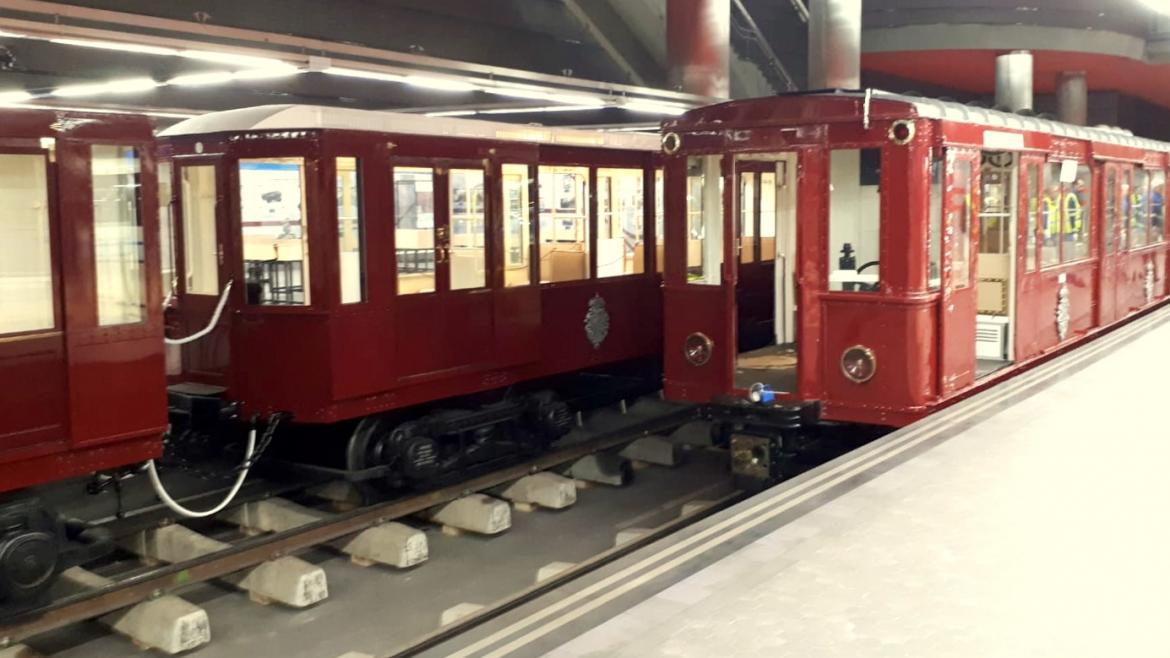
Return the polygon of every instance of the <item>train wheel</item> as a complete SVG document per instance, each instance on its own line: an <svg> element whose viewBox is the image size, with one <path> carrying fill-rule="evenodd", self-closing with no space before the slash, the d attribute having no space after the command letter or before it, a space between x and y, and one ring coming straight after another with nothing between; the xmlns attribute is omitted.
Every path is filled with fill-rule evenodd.
<svg viewBox="0 0 1170 658"><path fill-rule="evenodd" d="M346 453L346 469L354 473L389 464L393 456L388 443L392 428L385 418L380 416L373 416L362 419L349 438ZM370 479L356 480L354 484L367 504L383 499L394 488L386 477L375 477Z"/></svg>

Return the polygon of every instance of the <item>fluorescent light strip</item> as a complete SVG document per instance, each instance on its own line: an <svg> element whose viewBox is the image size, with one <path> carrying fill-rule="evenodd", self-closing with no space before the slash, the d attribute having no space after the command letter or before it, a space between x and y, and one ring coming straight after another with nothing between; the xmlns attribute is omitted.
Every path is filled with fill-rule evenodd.
<svg viewBox="0 0 1170 658"><path fill-rule="evenodd" d="M30 38L29 35L21 33L13 32L5 30L0 30L0 38Z"/></svg>
<svg viewBox="0 0 1170 658"><path fill-rule="evenodd" d="M690 109L684 106L641 101L632 101L619 106L624 109L633 112L656 114L675 116L680 115Z"/></svg>
<svg viewBox="0 0 1170 658"><path fill-rule="evenodd" d="M408 85L433 90L456 92L469 92L482 89L478 86L458 79L416 75L407 75L404 80Z"/></svg>
<svg viewBox="0 0 1170 658"><path fill-rule="evenodd" d="M34 98L34 95L28 92L20 90L14 90L12 91L0 92L0 105L18 104L23 103Z"/></svg>
<svg viewBox="0 0 1170 658"><path fill-rule="evenodd" d="M234 79L234 74L230 72L210 72L206 73L198 73L181 75L167 81L167 85L182 87L193 87L204 86L229 82Z"/></svg>
<svg viewBox="0 0 1170 658"><path fill-rule="evenodd" d="M604 105L603 100L596 97L579 94L560 94L553 91L545 91L505 87L491 87L482 89L488 93L510 97L561 103L577 106L592 105L600 106Z"/></svg>
<svg viewBox="0 0 1170 658"><path fill-rule="evenodd" d="M382 81L393 82L405 82L406 78L400 75L357 69L337 67L329 67L322 72L326 74L343 77L349 77Z"/></svg>
<svg viewBox="0 0 1170 658"><path fill-rule="evenodd" d="M545 113L558 112L581 111L594 111L602 108L602 106L591 105L573 106L558 106L547 106L523 108L503 108L483 110L478 110L478 114L489 115L521 114L532 113Z"/></svg>
<svg viewBox="0 0 1170 658"><path fill-rule="evenodd" d="M479 113L475 110L453 110L451 111L442 111L425 113L425 116L432 117L456 117L473 116Z"/></svg>
<svg viewBox="0 0 1170 658"><path fill-rule="evenodd" d="M141 44L125 43L65 38L54 38L49 41L55 44L78 46L124 52L165 56L174 56L179 54L178 50L170 48Z"/></svg>
<svg viewBox="0 0 1170 658"><path fill-rule="evenodd" d="M196 113L185 113L147 110L125 110L90 107L70 107L54 105L32 104L20 106L24 108L103 114L126 115L142 115L163 118L185 119L200 116Z"/></svg>
<svg viewBox="0 0 1170 658"><path fill-rule="evenodd" d="M293 64L277 59L244 55L222 52L194 50L177 51L177 55L184 58L230 65L245 69L256 69L297 68Z"/></svg>
<svg viewBox="0 0 1170 658"><path fill-rule="evenodd" d="M131 78L129 79L114 80L102 83L71 85L58 88L53 90L52 95L58 97L82 97L106 94L130 93L149 90L157 87L161 84L150 78Z"/></svg>
<svg viewBox="0 0 1170 658"><path fill-rule="evenodd" d="M238 71L233 74L233 78L237 80L256 80L280 78L288 77L303 72L295 67L293 68L267 68L249 69Z"/></svg>

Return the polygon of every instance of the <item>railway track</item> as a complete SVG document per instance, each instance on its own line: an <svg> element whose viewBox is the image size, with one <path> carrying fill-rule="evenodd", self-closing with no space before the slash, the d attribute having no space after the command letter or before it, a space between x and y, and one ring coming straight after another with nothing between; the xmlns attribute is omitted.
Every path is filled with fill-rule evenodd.
<svg viewBox="0 0 1170 658"><path fill-rule="evenodd" d="M687 440L645 439L681 428L701 437L703 429L694 430L695 410L645 398L632 406L598 410L585 426L593 431L574 433L556 450L538 458L430 492L341 512L327 512L280 499L251 502L227 512L215 537L203 535L177 523L146 532L127 545L144 559L107 576L67 574L77 592L62 596L38 611L0 622L0 657L6 647L12 655L29 638L55 655L73 655L68 636L78 623L101 619L142 646L173 653L202 646L213 655L208 617L194 618L168 642L130 631L126 618L149 607L181 606L188 592L225 583L248 592L253 601L287 604L256 609L282 613L281 607L303 607L305 614L321 615L324 609L346 610L348 591L325 587L323 571L318 582L308 573L341 550L359 565L389 564L417 580L425 567L413 561L410 540L400 537L398 564L371 548L346 551L372 531L386 541L390 528L407 535L421 527L441 528L459 550L486 554L508 542L541 545L541 524L558 536L574 536L570 515L539 513L524 515L511 512L559 505L548 500L548 490L575 499L583 482L620 483L623 476L618 450L634 443L649 450L650 460L666 460ZM625 489L598 484L582 493L582 500L605 499L597 508L624 513L627 517L608 521L618 531L608 547L572 561L543 563L527 587L490 590L481 601L456 603L443 611L439 624L420 625L418 635L394 643L395 650L405 656L469 625L478 623L548 588L591 569L721 507L739 495L731 486L724 454L701 450L692 452L700 477L684 469L647 468L636 479L660 480L653 487L674 496L664 500L643 494L636 505ZM302 572L297 589L285 600L275 599L255 583L261 570L293 561ZM522 533L490 527L492 514L460 518L459 507L488 507L531 527ZM279 522L260 518L274 507L295 513ZM225 520L255 535L224 531ZM341 600L342 606L317 606L326 596ZM549 472L569 472L569 480Z"/></svg>

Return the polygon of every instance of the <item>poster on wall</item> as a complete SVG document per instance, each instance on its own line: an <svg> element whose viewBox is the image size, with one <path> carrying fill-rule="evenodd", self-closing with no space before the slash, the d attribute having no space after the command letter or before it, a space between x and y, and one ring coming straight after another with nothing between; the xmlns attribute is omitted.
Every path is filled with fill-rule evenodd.
<svg viewBox="0 0 1170 658"><path fill-rule="evenodd" d="M302 182L301 165L297 163L259 162L241 162L239 170L242 233L247 237L260 237L276 239L300 239L302 235Z"/></svg>

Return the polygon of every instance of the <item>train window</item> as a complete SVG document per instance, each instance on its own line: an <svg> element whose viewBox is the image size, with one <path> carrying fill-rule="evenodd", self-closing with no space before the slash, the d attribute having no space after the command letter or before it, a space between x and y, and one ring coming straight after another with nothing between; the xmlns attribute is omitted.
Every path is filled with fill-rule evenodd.
<svg viewBox="0 0 1170 658"><path fill-rule="evenodd" d="M723 177L721 171L721 155L689 156L687 163L687 281L694 284L707 285L717 285L721 283L723 220Z"/></svg>
<svg viewBox="0 0 1170 658"><path fill-rule="evenodd" d="M52 329L55 325L53 298L53 270L46 162L44 155L0 154L0 200L4 209L4 218L0 225L0 334Z"/></svg>
<svg viewBox="0 0 1170 658"><path fill-rule="evenodd" d="M598 214L597 267L598 276L603 278L644 272L646 256L643 231L644 205L643 171L639 169L599 169L597 175Z"/></svg>
<svg viewBox="0 0 1170 658"><path fill-rule="evenodd" d="M739 248L740 263L749 263L755 261L756 241L756 223L757 219L756 210L756 181L759 174L755 172L741 172L740 177L739 215L738 219L740 243Z"/></svg>
<svg viewBox="0 0 1170 658"><path fill-rule="evenodd" d="M169 298L175 291L176 268L175 263L172 208L173 194L172 166L170 162L159 162L157 165L160 250L161 275L160 280L162 296L164 300Z"/></svg>
<svg viewBox="0 0 1170 658"><path fill-rule="evenodd" d="M205 295L219 295L218 269L219 249L217 238L216 213L217 202L216 173L213 164L181 167L181 197L185 276L185 289L188 294Z"/></svg>
<svg viewBox="0 0 1170 658"><path fill-rule="evenodd" d="M880 237L881 215L880 189L881 149L849 149L830 151L830 186L828 258L830 263L829 291L876 292L880 290Z"/></svg>
<svg viewBox="0 0 1170 658"><path fill-rule="evenodd" d="M590 204L589 169L585 167L553 166L540 166L538 173L538 197L540 213L540 270L542 282L556 282L586 279L590 277L589 235L590 225Z"/></svg>
<svg viewBox="0 0 1170 658"><path fill-rule="evenodd" d="M1150 175L1150 191L1148 207L1150 218L1150 243L1161 243L1165 237L1165 194L1166 172L1161 170L1151 170Z"/></svg>
<svg viewBox="0 0 1170 658"><path fill-rule="evenodd" d="M656 271L661 274L664 270L664 263L665 259L664 252L665 239L664 218L664 174L662 169L658 168L655 172L655 253Z"/></svg>
<svg viewBox="0 0 1170 658"><path fill-rule="evenodd" d="M336 181L340 290L341 304L359 303L365 301L364 232L359 160L352 157L340 157L335 159L336 167Z"/></svg>
<svg viewBox="0 0 1170 658"><path fill-rule="evenodd" d="M1104 236L1104 250L1106 254L1112 254L1116 252L1116 233L1118 221L1117 182L1117 170L1110 166L1107 170L1105 189L1103 226Z"/></svg>
<svg viewBox="0 0 1170 658"><path fill-rule="evenodd" d="M1036 253L1040 211L1040 166L1034 163L1026 165L1025 175L1026 221L1025 250L1024 259L1025 271L1030 272L1037 270L1038 260Z"/></svg>
<svg viewBox="0 0 1170 658"><path fill-rule="evenodd" d="M504 216L504 287L515 287L529 285L531 281L531 268L532 220L530 194L530 179L529 166L521 164L506 164L502 165Z"/></svg>
<svg viewBox="0 0 1170 658"><path fill-rule="evenodd" d="M99 327L137 323L145 320L145 276L143 234L140 212L140 164L136 149L127 146L93 145L91 153L91 167L98 322Z"/></svg>
<svg viewBox="0 0 1170 658"><path fill-rule="evenodd" d="M943 161L934 157L930 163L930 179L929 218L927 242L927 281L929 290L937 290L941 288L941 267L942 249L941 245L943 200Z"/></svg>
<svg viewBox="0 0 1170 658"><path fill-rule="evenodd" d="M1042 202L1042 231L1044 239L1041 249L1041 266L1046 267L1059 264L1060 260L1061 210L1063 193L1060 180L1061 168L1061 162L1051 162L1047 164L1044 178L1045 190Z"/></svg>
<svg viewBox="0 0 1170 658"><path fill-rule="evenodd" d="M450 214L449 219L451 235L449 255L451 290L459 290L486 287L485 226L485 202L484 171L476 169L452 169L448 176Z"/></svg>
<svg viewBox="0 0 1170 658"><path fill-rule="evenodd" d="M952 227L954 239L951 268L952 285L955 290L964 289L970 286L970 252L973 178L972 165L970 161L963 159L954 162L953 173L953 182L951 190L955 210Z"/></svg>
<svg viewBox="0 0 1170 658"><path fill-rule="evenodd" d="M985 158L981 174L981 185L979 223L980 236L978 246L980 254L1005 256L1010 253L1010 245L1011 235L1009 231L1013 214L1012 206L1016 199L1012 182L1012 169L994 164Z"/></svg>
<svg viewBox="0 0 1170 658"><path fill-rule="evenodd" d="M1130 209L1129 216L1129 236L1131 248L1145 246L1148 242L1149 218L1146 203L1149 193L1149 178L1145 169L1138 168L1133 172L1134 178L1134 183L1128 199Z"/></svg>
<svg viewBox="0 0 1170 658"><path fill-rule="evenodd" d="M1090 253L1091 183L1091 171L1087 165L1078 165L1076 172L1076 177L1073 183L1064 185L1064 212L1062 262L1067 263L1089 258Z"/></svg>
<svg viewBox="0 0 1170 658"><path fill-rule="evenodd" d="M285 157L260 159L240 159L239 164L239 190L243 254L247 287L246 299L248 304L265 305L309 305L309 259L305 217L305 167L303 157Z"/></svg>
<svg viewBox="0 0 1170 658"><path fill-rule="evenodd" d="M397 289L399 295L428 293L436 291L435 257L434 190L434 172L431 168L409 167L396 167L393 171L395 218L395 240L397 271Z"/></svg>
<svg viewBox="0 0 1170 658"><path fill-rule="evenodd" d="M777 192L776 175L774 171L760 173L759 181L760 192L759 207L759 224L760 262L766 262L774 261L776 252L777 207Z"/></svg>

